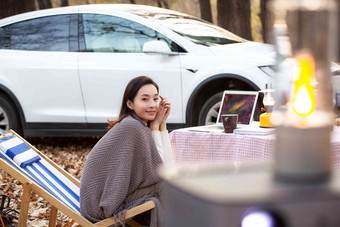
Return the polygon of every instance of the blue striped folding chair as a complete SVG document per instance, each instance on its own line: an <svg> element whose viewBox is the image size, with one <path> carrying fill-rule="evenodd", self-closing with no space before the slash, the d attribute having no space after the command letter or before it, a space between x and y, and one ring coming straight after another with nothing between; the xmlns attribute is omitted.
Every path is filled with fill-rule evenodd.
<svg viewBox="0 0 340 227"><path fill-rule="evenodd" d="M33 191L43 198L51 204L51 211L50 215L49 226L56 226L57 216L57 211L59 210L76 222L82 226L110 226L114 225L115 221L113 217L101 221L94 224L81 216L79 205L79 190L80 182L66 171L60 167L38 150L13 131L11 129L6 135L0 137L0 168L22 183L24 188L20 209L20 213L18 226L26 226L30 199L30 195ZM148 210L154 209L155 205L153 201L149 201L139 206L132 208L125 213L125 218L130 226L142 226L131 218ZM115 223L119 223L118 217Z"/></svg>

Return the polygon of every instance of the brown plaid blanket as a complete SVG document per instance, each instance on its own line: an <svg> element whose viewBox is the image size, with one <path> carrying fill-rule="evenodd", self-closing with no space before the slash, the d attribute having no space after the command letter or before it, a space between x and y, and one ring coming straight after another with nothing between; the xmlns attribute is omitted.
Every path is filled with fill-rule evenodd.
<svg viewBox="0 0 340 227"><path fill-rule="evenodd" d="M99 140L90 153L86 161L81 178L80 193L80 205L81 213L84 217L93 222L97 222L112 216L117 215L129 208L140 204L148 200L154 200L156 203L156 208L151 211L151 226L161 226L159 217L162 216L162 213L158 198L153 195L148 195L129 204L124 201L126 197L137 189L150 186L160 181L160 178L156 172L157 168L162 162L153 139L149 128L136 115L125 118L111 129Z"/></svg>

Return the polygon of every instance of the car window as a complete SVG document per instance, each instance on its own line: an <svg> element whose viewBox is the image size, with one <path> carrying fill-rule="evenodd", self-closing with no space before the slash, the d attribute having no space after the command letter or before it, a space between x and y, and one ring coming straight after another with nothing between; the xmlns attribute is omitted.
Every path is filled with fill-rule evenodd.
<svg viewBox="0 0 340 227"><path fill-rule="evenodd" d="M4 27L0 28L0 48L3 49L28 50L37 51L69 51L69 29L70 15L58 15L56 16L50 16L33 19L15 23Z"/></svg>
<svg viewBox="0 0 340 227"><path fill-rule="evenodd" d="M12 48L10 46L11 41L10 43L10 35L9 28L7 27L0 27L0 49L8 49Z"/></svg>
<svg viewBox="0 0 340 227"><path fill-rule="evenodd" d="M157 12L154 10L135 10L126 8L125 11L127 11L151 20L154 22L166 27L182 36L187 39L197 44L207 46L224 45L226 44L241 43L246 41L244 39L224 29L213 24L198 18L185 14L177 12L172 11L166 12L162 9Z"/></svg>
<svg viewBox="0 0 340 227"><path fill-rule="evenodd" d="M144 43L153 40L161 40L167 43L172 51L177 51L178 49L177 45L170 39L152 29L141 24L127 19L108 15L94 14L82 14L80 33L83 29L85 46L80 45L81 51L94 52L107 52L130 53L141 53ZM80 43L82 43L81 39L82 35L80 35Z"/></svg>

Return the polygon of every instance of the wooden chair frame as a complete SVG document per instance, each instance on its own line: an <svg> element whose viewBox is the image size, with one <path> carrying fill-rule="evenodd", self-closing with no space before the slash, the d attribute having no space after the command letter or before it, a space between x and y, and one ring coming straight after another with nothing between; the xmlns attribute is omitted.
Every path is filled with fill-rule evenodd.
<svg viewBox="0 0 340 227"><path fill-rule="evenodd" d="M23 173L10 163L0 157L0 168L7 172L9 174L23 184L23 188L24 188L21 202L19 219L18 226L22 227L26 226L31 193L34 192L43 198L51 204L51 210L49 222L49 227L56 226L57 216L58 209L80 225L85 227L90 226L96 226L100 227L105 226L111 226L115 224L114 217L109 218L101 221L94 224L89 221L78 213L66 205L42 187L37 183L33 181ZM8 136L15 135L23 141L29 146L43 158L47 161L56 169L69 179L72 182L80 188L80 181L74 177L55 163L45 155L12 130L9 130L8 134L4 136L0 136L0 138ZM142 225L131 219L137 215L155 208L155 203L152 201L148 201L148 202L132 208L128 210L125 214L125 219L130 221L126 222L131 226L137 226L141 227ZM119 219L117 218L115 223L119 223Z"/></svg>

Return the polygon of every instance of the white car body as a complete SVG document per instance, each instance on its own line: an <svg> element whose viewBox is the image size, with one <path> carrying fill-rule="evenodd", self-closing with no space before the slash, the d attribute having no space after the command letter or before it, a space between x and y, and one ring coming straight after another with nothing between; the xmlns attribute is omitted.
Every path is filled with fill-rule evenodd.
<svg viewBox="0 0 340 227"><path fill-rule="evenodd" d="M36 11L22 14L0 20L0 28L14 23L45 16L71 14L100 14L116 16L137 22L150 28L169 38L183 48L187 52L169 54L137 53L126 53L43 51L33 51L6 49L0 49L0 92L6 93L15 107L23 133L28 136L55 135L59 130L59 135L101 134L106 130L104 126L108 119L113 119L118 116L125 87L131 78L142 75L150 76L159 86L161 95L168 98L172 103L172 111L167 122L177 127L198 124L190 119L190 115L203 105L208 98L201 94L202 101L195 100L199 91L209 82L218 79L226 78L238 80L248 84L253 91L263 89L266 83L271 83L273 78L258 68L274 65L275 61L275 54L272 46L259 43L246 41L241 43L222 45L216 45L211 47L200 45L190 41L179 34L146 18L126 12L122 9L128 7L136 10L149 9L164 10L152 7L132 5L109 4L111 5L92 5L76 6ZM221 86L219 90L207 92L207 96L229 88ZM79 124L75 129L67 128L73 124ZM85 125L100 125L101 129Z"/></svg>

